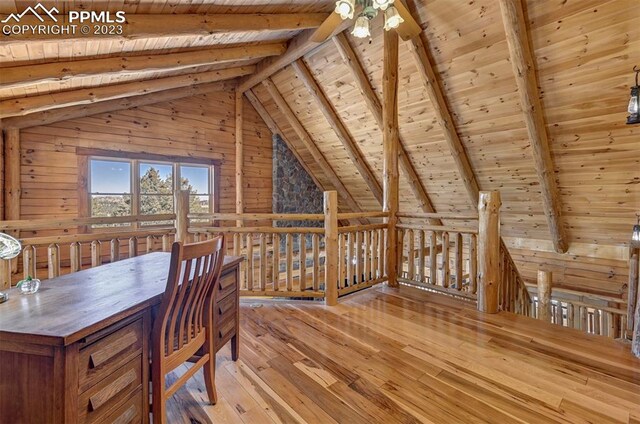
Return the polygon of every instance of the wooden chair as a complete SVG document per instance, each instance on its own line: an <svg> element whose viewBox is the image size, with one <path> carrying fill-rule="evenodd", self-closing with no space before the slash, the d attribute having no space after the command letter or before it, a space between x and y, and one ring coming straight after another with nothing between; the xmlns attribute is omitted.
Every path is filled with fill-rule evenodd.
<svg viewBox="0 0 640 424"><path fill-rule="evenodd" d="M204 378L209 399L212 404L216 403L215 380L215 352L213 344L213 332L210 326L212 314L213 290L221 271L224 255L224 236L217 236L211 240L187 245L177 242L172 245L170 268L165 292L153 326L152 337L152 362L151 366L152 386L152 401L153 423L167 423L166 401L204 365ZM188 371L169 387L165 388L165 375L190 359L201 347L203 354Z"/></svg>

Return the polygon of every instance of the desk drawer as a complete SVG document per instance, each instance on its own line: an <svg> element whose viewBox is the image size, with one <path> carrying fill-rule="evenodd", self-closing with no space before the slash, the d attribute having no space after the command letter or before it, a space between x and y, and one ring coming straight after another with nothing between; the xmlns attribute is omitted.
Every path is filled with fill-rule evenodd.
<svg viewBox="0 0 640 424"><path fill-rule="evenodd" d="M143 418L142 390L138 390L134 395L112 413L100 420L101 423L118 424L122 424L143 423Z"/></svg>
<svg viewBox="0 0 640 424"><path fill-rule="evenodd" d="M142 319L138 319L130 324L109 334L95 342L81 349L79 355L79 393L83 392L103 379L109 376L115 371L131 360L132 357L141 355L143 344L143 326Z"/></svg>
<svg viewBox="0 0 640 424"><path fill-rule="evenodd" d="M120 404L125 401L131 394L137 390L141 390L142 384L141 356L138 356L106 378L79 396L79 423L90 423L101 422L103 417L111 413Z"/></svg>
<svg viewBox="0 0 640 424"><path fill-rule="evenodd" d="M229 319L222 322L216 327L215 332L216 351L228 341L236 334L236 323L235 319Z"/></svg>
<svg viewBox="0 0 640 424"><path fill-rule="evenodd" d="M215 288L216 292L216 300L222 300L227 296L235 291L237 287L237 279L235 270L225 274L220 277L218 282Z"/></svg>
<svg viewBox="0 0 640 424"><path fill-rule="evenodd" d="M228 296L221 300L216 303L215 311L214 312L217 317L216 322L219 323L226 319L227 317L235 315L237 308L237 302L236 297L234 291L233 295Z"/></svg>

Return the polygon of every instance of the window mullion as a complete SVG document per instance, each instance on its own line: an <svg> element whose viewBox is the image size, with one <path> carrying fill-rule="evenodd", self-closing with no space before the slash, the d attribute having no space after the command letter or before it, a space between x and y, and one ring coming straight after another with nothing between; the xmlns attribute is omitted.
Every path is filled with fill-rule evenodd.
<svg viewBox="0 0 640 424"><path fill-rule="evenodd" d="M132 216L138 217L140 213L140 178L139 161L135 159L131 161L132 175L131 193L132 211ZM140 223L136 222L133 222L132 225L134 229L138 229Z"/></svg>

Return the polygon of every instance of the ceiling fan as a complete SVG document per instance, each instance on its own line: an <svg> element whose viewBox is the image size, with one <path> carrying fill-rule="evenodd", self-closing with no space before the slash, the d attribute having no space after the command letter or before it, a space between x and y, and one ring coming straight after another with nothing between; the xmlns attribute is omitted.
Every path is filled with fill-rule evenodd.
<svg viewBox="0 0 640 424"><path fill-rule="evenodd" d="M356 16L355 24L351 34L359 38L366 38L370 36L370 21L377 17L380 13L384 15L384 29L388 31L394 29L403 40L411 39L421 33L422 29L412 16L409 11L401 0L337 0L334 12L320 25L310 39L318 43L326 41L343 20L351 20Z"/></svg>

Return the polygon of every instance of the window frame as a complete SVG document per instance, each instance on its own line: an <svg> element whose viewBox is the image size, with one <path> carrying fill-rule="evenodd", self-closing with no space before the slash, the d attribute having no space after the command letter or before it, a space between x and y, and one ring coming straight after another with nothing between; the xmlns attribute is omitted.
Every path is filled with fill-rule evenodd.
<svg viewBox="0 0 640 424"><path fill-rule="evenodd" d="M171 165L173 174L173 193L181 188L181 166L206 168L208 172L208 193L191 195L189 196L208 196L209 204L209 213L219 212L220 178L220 171L221 161L214 159L152 154L111 151L96 149L82 149L78 148L77 152L79 159L79 169L84 169L85 175L78 174L80 195L87 202L80 202L78 212L79 217L92 217L91 199L94 194L91 190L91 162L95 160L130 163L131 169L131 218L143 216L140 212L141 197L140 186L140 164L148 164ZM130 230L141 228L157 228L170 227L166 225L142 225L138 222L134 222L127 225L123 225L116 228ZM86 232L100 232L112 230L112 227L99 227L89 226L80 230ZM85 183L81 184L84 178Z"/></svg>

